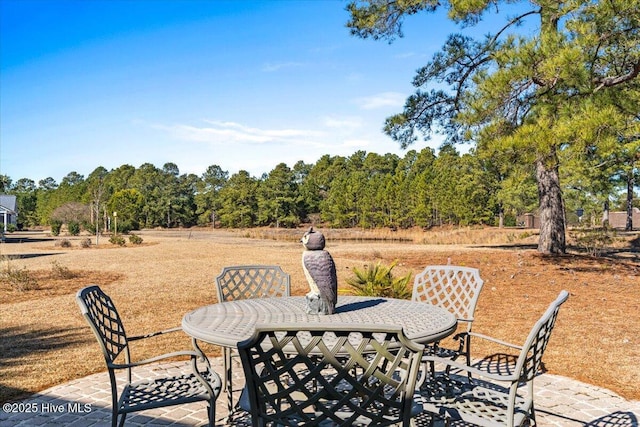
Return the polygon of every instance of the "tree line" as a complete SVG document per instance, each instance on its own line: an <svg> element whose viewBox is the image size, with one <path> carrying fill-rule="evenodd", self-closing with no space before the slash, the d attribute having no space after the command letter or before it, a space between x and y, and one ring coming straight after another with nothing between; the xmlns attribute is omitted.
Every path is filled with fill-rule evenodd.
<svg viewBox="0 0 640 427"><path fill-rule="evenodd" d="M429 227L440 225L517 225L517 216L527 212L534 212L538 205L534 165L521 165L506 175L503 160L473 150L461 155L452 145L445 145L437 153L431 148L407 151L403 157L393 154L382 155L358 151L348 157L324 155L314 165L300 161L291 167L282 162L258 178L243 170L231 175L217 165L210 165L202 175L181 174L176 163L165 163L161 169L147 162L137 168L126 164L110 171L100 165L86 177L71 171L59 184L51 177L35 182L27 177L14 182L7 175L0 175L0 192L17 195L19 228L59 224L78 224L91 233L116 228L123 232L144 228L210 226L235 228L264 226L294 227L307 222L322 223L332 227L394 228ZM602 214L602 206L606 201L614 208L624 208L627 202L626 181L611 176L603 180L600 174L577 173L567 161L565 189L568 221L577 221L575 212L579 207L595 224Z"/></svg>

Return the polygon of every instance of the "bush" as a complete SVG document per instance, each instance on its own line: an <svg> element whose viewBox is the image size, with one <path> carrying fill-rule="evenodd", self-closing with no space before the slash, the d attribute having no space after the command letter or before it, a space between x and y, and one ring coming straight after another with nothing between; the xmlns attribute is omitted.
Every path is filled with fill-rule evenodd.
<svg viewBox="0 0 640 427"><path fill-rule="evenodd" d="M122 236L118 235L119 236L113 235L109 240L109 242L115 245L124 246L126 245L126 241L125 240Z"/></svg>
<svg viewBox="0 0 640 427"><path fill-rule="evenodd" d="M60 232L62 226L62 222L57 220L51 220L51 233L53 236L57 236L61 233Z"/></svg>
<svg viewBox="0 0 640 427"><path fill-rule="evenodd" d="M22 292L23 291L35 290L39 289L39 285L37 281L25 267L21 270L13 268L8 262L4 270L0 273L0 277L10 285L12 289Z"/></svg>
<svg viewBox="0 0 640 427"><path fill-rule="evenodd" d="M52 275L54 278L65 279L70 279L76 277L76 274L69 269L68 267L60 265L57 261L53 261L52 264Z"/></svg>
<svg viewBox="0 0 640 427"><path fill-rule="evenodd" d="M70 235L74 236L78 236L80 233L80 223L76 221L70 221L68 224L68 230Z"/></svg>
<svg viewBox="0 0 640 427"><path fill-rule="evenodd" d="M83 248L89 248L92 244L91 239L87 238L80 241L80 246Z"/></svg>
<svg viewBox="0 0 640 427"><path fill-rule="evenodd" d="M62 239L61 241L60 239L59 245L64 248L68 248L72 247L72 244L70 240L66 239Z"/></svg>
<svg viewBox="0 0 640 427"><path fill-rule="evenodd" d="M133 234L132 233L129 237L129 240L131 244L138 245L142 244L143 240L140 236Z"/></svg>
<svg viewBox="0 0 640 427"><path fill-rule="evenodd" d="M381 262L369 267L363 271L357 268L352 269L355 276L347 280L348 285L354 290L356 295L363 296L374 296L404 299L410 299L412 291L407 287L411 278L411 273L399 278L394 278L392 272L398 261L394 261L390 267L381 265Z"/></svg>
<svg viewBox="0 0 640 427"><path fill-rule="evenodd" d="M137 229L132 222L128 220L124 220L119 218L118 221L117 226L117 230L118 234L122 233L123 234L128 234L131 230L136 229ZM112 222L112 227L116 227L115 226Z"/></svg>
<svg viewBox="0 0 640 427"><path fill-rule="evenodd" d="M596 257L600 256L606 247L612 244L616 233L613 229L606 227L602 227L600 228L580 228L570 232L570 236L575 239L577 246L585 251L590 255Z"/></svg>

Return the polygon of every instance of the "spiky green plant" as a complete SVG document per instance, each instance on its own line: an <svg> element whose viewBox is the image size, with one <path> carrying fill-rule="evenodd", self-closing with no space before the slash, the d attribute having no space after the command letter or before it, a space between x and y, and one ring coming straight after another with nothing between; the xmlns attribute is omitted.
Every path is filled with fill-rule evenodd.
<svg viewBox="0 0 640 427"><path fill-rule="evenodd" d="M353 289L355 295L364 296L374 296L404 299L409 299L411 296L411 291L408 286L411 277L411 273L399 278L394 278L392 271L397 264L396 260L389 266L384 266L379 262L374 265L367 266L363 271L357 268L353 268L354 277L347 280L348 285Z"/></svg>

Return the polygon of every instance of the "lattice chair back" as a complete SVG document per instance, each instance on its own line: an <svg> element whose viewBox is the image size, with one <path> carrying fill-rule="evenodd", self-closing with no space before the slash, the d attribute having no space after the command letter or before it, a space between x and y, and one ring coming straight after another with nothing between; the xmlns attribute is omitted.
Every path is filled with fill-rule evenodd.
<svg viewBox="0 0 640 427"><path fill-rule="evenodd" d="M290 278L289 274L284 272L279 266L263 265L247 265L245 266L232 266L224 267L220 274L216 278L216 282L219 302L243 299L290 296Z"/></svg>
<svg viewBox="0 0 640 427"><path fill-rule="evenodd" d="M101 347L103 354L108 365L114 362L120 354L124 353L126 361L129 362L130 358L128 342L127 336L119 315L111 298L107 295L97 286L91 286L83 289L77 294L77 301L83 315L86 319L97 338Z"/></svg>
<svg viewBox="0 0 640 427"><path fill-rule="evenodd" d="M295 324L259 325L253 337L238 344L247 383L240 405L251 413L253 426L263 426L269 424L289 426L298 425L322 425L327 422L342 426L361 425L385 426L399 424L409 427L411 418L421 412L422 408L413 402L413 398L423 347L407 339L401 329L387 328L375 325L358 327L358 331L354 331L353 325L337 325L329 331L320 327L312 327Z"/></svg>
<svg viewBox="0 0 640 427"><path fill-rule="evenodd" d="M473 320L478 298L484 283L479 274L479 270L475 268L447 265L434 265L427 267L415 277L412 295L412 300L424 302L445 308L455 315L459 321L465 321L469 326Z"/></svg>
<svg viewBox="0 0 640 427"><path fill-rule="evenodd" d="M111 386L112 408L112 427L123 426L128 414L145 410L203 401L208 403L209 426L215 426L215 403L222 386L222 379L211 367L210 362L197 346L192 349L176 351L141 360L131 361L129 344L164 334L181 332L181 328L172 328L143 335L127 337L122 321L111 298L96 285L92 285L78 291L76 299L81 311L97 338L106 361ZM170 359L174 364L177 360L189 358L189 367L185 372L181 370L174 375L150 374L144 377L140 376L132 383L132 369ZM126 382L119 379L115 372L123 370L126 372Z"/></svg>
<svg viewBox="0 0 640 427"><path fill-rule="evenodd" d="M520 380L524 382L532 381L535 376L539 373L544 352L547 346L559 312L560 306L568 299L569 293L563 290L558 296L555 301L551 303L549 307L533 327L526 340L519 355L516 366L516 372L520 372Z"/></svg>

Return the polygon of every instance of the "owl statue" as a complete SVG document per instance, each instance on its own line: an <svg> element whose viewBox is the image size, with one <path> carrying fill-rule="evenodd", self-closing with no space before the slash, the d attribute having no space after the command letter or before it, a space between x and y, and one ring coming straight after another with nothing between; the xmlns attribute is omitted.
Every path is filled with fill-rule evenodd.
<svg viewBox="0 0 640 427"><path fill-rule="evenodd" d="M314 231L312 226L303 236L301 241L305 249L302 255L302 266L310 287L310 291L306 296L306 312L312 314L333 314L337 301L337 276L335 264L329 252L324 250L325 244L325 239L322 233Z"/></svg>

